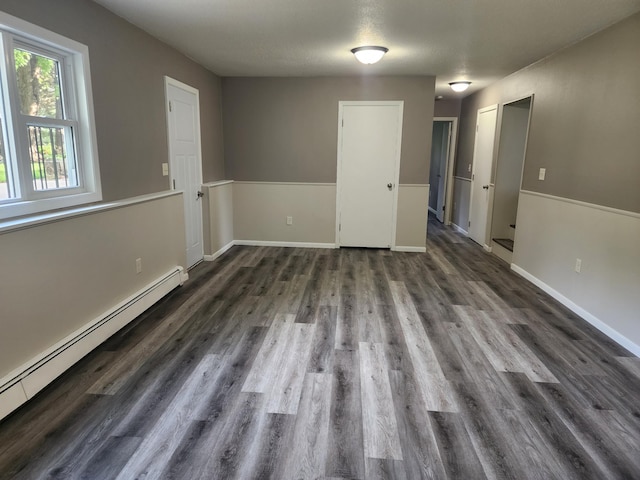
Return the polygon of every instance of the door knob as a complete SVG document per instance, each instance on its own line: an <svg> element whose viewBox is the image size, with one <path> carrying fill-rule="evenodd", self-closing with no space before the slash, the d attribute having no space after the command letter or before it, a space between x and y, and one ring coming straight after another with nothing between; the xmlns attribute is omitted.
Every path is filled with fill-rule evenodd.
<svg viewBox="0 0 640 480"><path fill-rule="evenodd" d="M482 188L486 190L490 189L489 188L489 185L484 185Z"/></svg>
<svg viewBox="0 0 640 480"><path fill-rule="evenodd" d="M389 190L392 190L393 186L393 185L392 183L388 183L387 186Z"/></svg>
<svg viewBox="0 0 640 480"><path fill-rule="evenodd" d="M197 194L197 199L198 199L204 196L204 193L202 191L198 191Z"/></svg>

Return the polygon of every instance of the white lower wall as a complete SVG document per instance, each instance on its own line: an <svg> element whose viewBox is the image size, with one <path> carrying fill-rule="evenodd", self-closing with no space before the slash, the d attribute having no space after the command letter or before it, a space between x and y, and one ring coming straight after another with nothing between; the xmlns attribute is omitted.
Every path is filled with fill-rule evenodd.
<svg viewBox="0 0 640 480"><path fill-rule="evenodd" d="M301 245L334 247L336 239L336 184L257 182L233 182L233 233L236 244L258 244ZM396 248L400 250L425 251L427 212L429 186L425 184L415 185L400 184L398 195L398 206L396 224ZM293 220L292 225L287 225L286 220L289 215ZM216 220L211 218L212 229Z"/></svg>
<svg viewBox="0 0 640 480"><path fill-rule="evenodd" d="M335 246L336 204L336 184L295 183L255 182L235 182L233 184L233 229L236 242L246 243L262 243L267 242L313 244L331 246ZM287 225L287 215L294 219L292 225Z"/></svg>
<svg viewBox="0 0 640 480"><path fill-rule="evenodd" d="M399 184L396 229L396 250L407 251L422 252L426 251L426 238L428 211L429 184Z"/></svg>
<svg viewBox="0 0 640 480"><path fill-rule="evenodd" d="M0 233L1 274L0 279L0 303L2 310L0 317L0 379L4 378L64 339L178 266L185 267L185 241L182 196L178 194L145 197L137 201L103 206L97 210L66 218L60 218L48 223L22 226ZM136 273L136 258L142 259L142 272Z"/></svg>
<svg viewBox="0 0 640 480"><path fill-rule="evenodd" d="M545 290L635 354L640 356L640 214L620 211L531 192L522 191L519 197L516 235L512 268ZM582 259L581 273L575 273L576 258Z"/></svg>
<svg viewBox="0 0 640 480"><path fill-rule="evenodd" d="M470 198L471 183L470 179L466 179L461 177L454 177L453 207L452 218L452 223L454 227L466 233L468 229Z"/></svg>
<svg viewBox="0 0 640 480"><path fill-rule="evenodd" d="M224 181L222 182L216 182L203 185L203 190L205 194L204 225L205 238L204 239L204 251L206 260L212 260L216 258L232 245L234 240L233 209L233 181Z"/></svg>

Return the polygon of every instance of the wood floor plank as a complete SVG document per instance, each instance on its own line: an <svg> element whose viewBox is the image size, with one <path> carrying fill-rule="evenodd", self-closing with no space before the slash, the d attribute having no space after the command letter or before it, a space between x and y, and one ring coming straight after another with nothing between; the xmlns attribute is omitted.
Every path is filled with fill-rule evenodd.
<svg viewBox="0 0 640 480"><path fill-rule="evenodd" d="M221 365L222 359L217 355L206 355L199 363L187 379L177 395L154 426L146 435L138 448L116 478L120 480L133 478L156 477L164 470L165 464L158 460L163 458L167 461L176 449L190 424L194 420L203 396L208 397L212 377Z"/></svg>
<svg viewBox="0 0 640 480"><path fill-rule="evenodd" d="M287 348L291 333L294 327L295 316L282 314L276 316L276 318L269 328L263 343L253 363L242 388L242 392L252 392L263 393L267 391L273 383L279 366Z"/></svg>
<svg viewBox="0 0 640 480"><path fill-rule="evenodd" d="M289 479L312 479L324 477L326 463L328 435L330 418L333 376L329 373L307 373L303 387L299 413L296 417L295 426L291 447L276 474L276 478Z"/></svg>
<svg viewBox="0 0 640 480"><path fill-rule="evenodd" d="M453 412L457 411L456 401L449 384L441 368L416 310L404 285L400 282L391 282L391 291L398 314L398 318L402 329L409 354L412 363L424 397L427 409L431 411L446 411Z"/></svg>
<svg viewBox="0 0 640 480"><path fill-rule="evenodd" d="M357 350L338 350L335 355L329 431L328 436L327 461L325 471L327 477L364 478L365 471L361 397L360 386L359 359Z"/></svg>
<svg viewBox="0 0 640 480"><path fill-rule="evenodd" d="M316 325L312 325L295 323L288 337L284 339L286 343L286 350L280 357L280 361L275 368L276 373L265 399L265 408L268 413L297 414L305 373L307 369L311 347L314 337Z"/></svg>
<svg viewBox="0 0 640 480"><path fill-rule="evenodd" d="M363 428L364 452L365 457L370 458L402 460L402 455L388 374L389 369L385 357L383 344L368 343L360 342L359 346Z"/></svg>
<svg viewBox="0 0 640 480"><path fill-rule="evenodd" d="M484 312L474 310L468 307L455 306L454 310L461 320L467 327L476 341L496 370L503 372L522 372L527 374L532 381L545 382L558 382L554 375L512 331L494 320Z"/></svg>
<svg viewBox="0 0 640 480"><path fill-rule="evenodd" d="M418 384L412 373L405 373L398 371L391 371L389 375L403 458L403 465L407 478L412 479L417 478L434 479L434 480L447 478L430 421L422 393Z"/></svg>
<svg viewBox="0 0 640 480"><path fill-rule="evenodd" d="M482 479L486 477L465 426L462 416L458 413L436 412L428 412L430 423L433 429L439 452L448 479Z"/></svg>
<svg viewBox="0 0 640 480"><path fill-rule="evenodd" d="M331 372L333 367L334 351L337 323L337 307L325 306L320 306L319 308L312 348L310 355L307 371L313 373L320 373Z"/></svg>
<svg viewBox="0 0 640 480"><path fill-rule="evenodd" d="M405 471L403 462L399 460L374 458L367 458L365 463L366 475L366 480L387 480L391 479L398 480L407 480L408 478Z"/></svg>

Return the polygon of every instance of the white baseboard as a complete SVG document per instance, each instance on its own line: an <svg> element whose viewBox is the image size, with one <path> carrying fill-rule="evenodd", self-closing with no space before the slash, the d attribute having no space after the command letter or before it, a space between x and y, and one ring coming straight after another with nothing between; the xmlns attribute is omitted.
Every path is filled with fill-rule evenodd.
<svg viewBox="0 0 640 480"><path fill-rule="evenodd" d="M483 249L487 252L491 253L493 249L492 248L491 246L484 244L483 247Z"/></svg>
<svg viewBox="0 0 640 480"><path fill-rule="evenodd" d="M0 420L31 398L82 358L118 331L183 282L188 276L182 267L176 267L115 306L32 359L0 380Z"/></svg>
<svg viewBox="0 0 640 480"><path fill-rule="evenodd" d="M333 249L337 248L336 243L321 243L299 242L266 241L254 240L235 240L233 245L248 246L261 246L284 247L314 248L322 248Z"/></svg>
<svg viewBox="0 0 640 480"><path fill-rule="evenodd" d="M457 231L460 233L465 234L463 235L468 236L468 232L453 222L451 222L451 226Z"/></svg>
<svg viewBox="0 0 640 480"><path fill-rule="evenodd" d="M410 246L396 246L390 249L393 251L404 252L425 253L426 251L426 247Z"/></svg>
<svg viewBox="0 0 640 480"><path fill-rule="evenodd" d="M232 241L226 245L213 254L211 255L204 255L204 261L213 261L225 253L236 244L234 243L236 242Z"/></svg>
<svg viewBox="0 0 640 480"><path fill-rule="evenodd" d="M517 265L512 263L511 269L538 287L585 320L613 340L635 355L640 357L640 347L612 328L610 326L581 307L544 282Z"/></svg>

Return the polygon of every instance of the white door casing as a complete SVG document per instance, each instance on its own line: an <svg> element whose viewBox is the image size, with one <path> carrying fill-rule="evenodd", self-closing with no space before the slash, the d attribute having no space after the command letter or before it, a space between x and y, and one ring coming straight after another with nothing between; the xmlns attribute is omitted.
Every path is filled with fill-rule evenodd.
<svg viewBox="0 0 640 480"><path fill-rule="evenodd" d="M436 216L441 223L444 223L444 208L446 199L447 179L447 174L450 149L451 147L452 123L446 121L447 127L443 132L442 144L443 146L442 159L440 163L440 169L438 173L438 183Z"/></svg>
<svg viewBox="0 0 640 480"><path fill-rule="evenodd" d="M169 170L171 182L170 188L183 191L187 267L191 267L203 259L203 234L202 201L200 190L202 186L202 173L200 127L199 96L198 90L169 77L165 77L165 88L169 151Z"/></svg>
<svg viewBox="0 0 640 480"><path fill-rule="evenodd" d="M337 183L336 245L341 246L352 246L378 248L395 248L396 215L402 130L403 101L339 102L339 115Z"/></svg>
<svg viewBox="0 0 640 480"><path fill-rule="evenodd" d="M486 234L489 215L491 170L493 161L496 128L497 122L497 104L483 109L478 110L476 133L474 148L472 177L470 198L469 221L469 227L468 232L470 237L488 250Z"/></svg>
<svg viewBox="0 0 640 480"><path fill-rule="evenodd" d="M447 156L445 199L444 221L445 225L450 225L453 211L454 170L457 140L457 117L434 117L434 121L443 121L450 122L450 135L448 157Z"/></svg>

